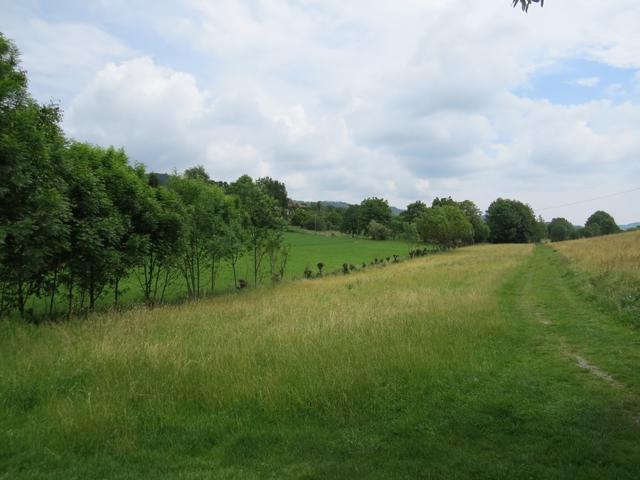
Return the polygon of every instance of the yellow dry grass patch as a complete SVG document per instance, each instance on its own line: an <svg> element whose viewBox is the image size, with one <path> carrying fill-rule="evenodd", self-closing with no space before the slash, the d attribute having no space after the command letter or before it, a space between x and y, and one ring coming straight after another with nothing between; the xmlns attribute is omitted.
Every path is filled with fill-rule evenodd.
<svg viewBox="0 0 640 480"><path fill-rule="evenodd" d="M635 278L640 282L640 231L631 232L594 238L555 243L554 247L582 269L594 275L600 275L612 272L620 272Z"/></svg>

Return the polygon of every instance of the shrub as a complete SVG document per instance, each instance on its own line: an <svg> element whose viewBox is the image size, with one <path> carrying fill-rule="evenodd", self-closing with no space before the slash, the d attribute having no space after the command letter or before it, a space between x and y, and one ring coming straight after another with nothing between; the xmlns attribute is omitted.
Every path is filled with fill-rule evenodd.
<svg viewBox="0 0 640 480"><path fill-rule="evenodd" d="M308 264L305 268L304 273L304 278L308 279L312 278L312 273L314 273L310 270Z"/></svg>
<svg viewBox="0 0 640 480"><path fill-rule="evenodd" d="M368 224L367 231L370 237L374 240L384 240L389 239L392 235L392 231L387 227L379 223L372 219Z"/></svg>

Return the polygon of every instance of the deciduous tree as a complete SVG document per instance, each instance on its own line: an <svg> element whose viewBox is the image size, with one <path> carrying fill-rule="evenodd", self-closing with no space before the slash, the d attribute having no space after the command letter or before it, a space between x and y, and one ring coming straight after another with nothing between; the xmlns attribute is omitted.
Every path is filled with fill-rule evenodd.
<svg viewBox="0 0 640 480"><path fill-rule="evenodd" d="M490 229L490 240L494 243L526 243L535 240L536 232L536 219L530 206L516 200L506 199L499 198L492 203L487 212L487 223Z"/></svg>

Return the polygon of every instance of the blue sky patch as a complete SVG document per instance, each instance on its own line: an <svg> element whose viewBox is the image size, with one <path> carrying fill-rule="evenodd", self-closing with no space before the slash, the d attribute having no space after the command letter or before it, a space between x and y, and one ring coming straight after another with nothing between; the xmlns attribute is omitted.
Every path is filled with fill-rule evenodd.
<svg viewBox="0 0 640 480"><path fill-rule="evenodd" d="M541 70L531 75L527 84L514 90L517 95L537 100L546 99L555 104L573 105L582 104L590 101L606 99L616 103L633 100L638 98L636 71L632 69L617 68L603 63L581 59L571 59Z"/></svg>

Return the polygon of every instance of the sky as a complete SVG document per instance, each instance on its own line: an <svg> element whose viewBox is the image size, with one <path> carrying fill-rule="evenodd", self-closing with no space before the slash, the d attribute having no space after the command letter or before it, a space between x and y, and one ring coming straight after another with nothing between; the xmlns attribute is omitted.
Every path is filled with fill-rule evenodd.
<svg viewBox="0 0 640 480"><path fill-rule="evenodd" d="M475 1L449 0L196 0L144 2L140 0L0 0L0 30L17 44L30 80L30 91L38 101L59 103L64 111L63 128L72 139L125 149L132 161L145 163L150 171L169 172L202 164L213 179L231 181L243 174L272 177L285 181L290 197L299 200L329 200L356 203L369 196L383 197L396 207L444 196L473 200L484 211L496 197L521 199L547 220L561 216L582 225L594 210L605 209L620 223L640 222L640 2L633 0L547 0L543 9L533 5L526 15L509 0Z"/></svg>

